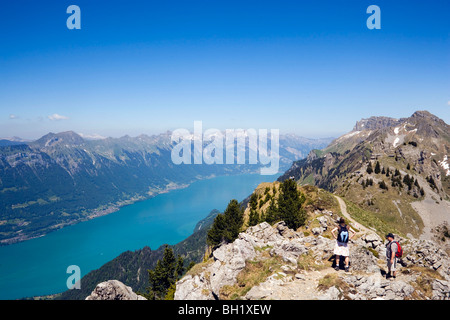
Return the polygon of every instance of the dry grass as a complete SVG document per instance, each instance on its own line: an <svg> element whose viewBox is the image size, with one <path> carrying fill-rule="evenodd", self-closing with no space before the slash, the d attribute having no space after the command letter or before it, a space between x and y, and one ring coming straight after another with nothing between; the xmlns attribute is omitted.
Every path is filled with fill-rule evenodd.
<svg viewBox="0 0 450 320"><path fill-rule="evenodd" d="M317 288L319 289L317 290L325 291L334 286L335 287L340 291L343 296L343 297L348 299L347 294L353 291L355 291L344 281L343 281L341 277L340 278L338 274L331 273L333 274L328 274L319 280Z"/></svg>
<svg viewBox="0 0 450 320"><path fill-rule="evenodd" d="M298 270L309 271L318 271L331 267L332 263L333 262L328 262L327 260L323 261L323 264L317 264L315 259L309 251L307 254L304 254L299 257L297 261L297 268Z"/></svg>
<svg viewBox="0 0 450 320"><path fill-rule="evenodd" d="M214 259L212 258L209 259L203 262L195 264L186 274L187 275L196 276L194 275L199 275L206 267L214 262Z"/></svg>

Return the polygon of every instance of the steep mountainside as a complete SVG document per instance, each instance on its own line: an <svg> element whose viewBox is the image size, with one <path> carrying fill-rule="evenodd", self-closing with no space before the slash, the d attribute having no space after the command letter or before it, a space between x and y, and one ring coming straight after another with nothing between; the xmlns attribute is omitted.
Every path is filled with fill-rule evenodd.
<svg viewBox="0 0 450 320"><path fill-rule="evenodd" d="M171 159L172 144L170 132L152 136L142 135L135 137L108 138L100 140L86 140L76 133L70 131L59 133L50 133L33 142L25 143L3 143L0 147L0 243L6 244L39 236L63 226L115 211L120 206L158 194L174 188L182 187L198 179L219 175L236 174L259 171L260 165L207 165L175 165ZM331 140L312 140L291 136L280 136L280 169L285 170L293 161L305 156L311 149L323 147Z"/></svg>
<svg viewBox="0 0 450 320"><path fill-rule="evenodd" d="M336 193L363 209L375 213L403 233L430 239L433 235L432 231L442 225L450 222L450 171L448 167L448 157L450 153L450 126L442 120L426 111L417 111L410 118L394 119L383 117L373 117L359 121L351 131L335 140L325 149L311 151L307 158L294 162L291 168L278 179L281 181L290 177L302 184L312 184Z"/></svg>

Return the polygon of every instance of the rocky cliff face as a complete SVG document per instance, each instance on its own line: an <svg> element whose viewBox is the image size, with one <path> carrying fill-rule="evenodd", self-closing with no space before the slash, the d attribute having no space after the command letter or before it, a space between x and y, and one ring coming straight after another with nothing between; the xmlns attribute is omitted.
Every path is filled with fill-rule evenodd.
<svg viewBox="0 0 450 320"><path fill-rule="evenodd" d="M386 127L394 126L398 124L400 120L388 117L378 117L372 116L372 117L358 121L355 125L352 131L373 130L380 129Z"/></svg>
<svg viewBox="0 0 450 320"><path fill-rule="evenodd" d="M213 251L211 260L197 266L177 283L175 300L191 299L195 300L230 299L330 299L450 299L450 261L448 256L435 242L420 240L401 240L404 247L404 265L395 281L386 280L383 275L385 267L385 246L382 239L374 233L363 234L350 244L351 273L338 272L333 269L331 259L335 241L318 235L308 235L288 229L283 221L272 226L265 222L245 230L233 243L223 245ZM319 216L321 227L325 229L334 224L333 217Z"/></svg>

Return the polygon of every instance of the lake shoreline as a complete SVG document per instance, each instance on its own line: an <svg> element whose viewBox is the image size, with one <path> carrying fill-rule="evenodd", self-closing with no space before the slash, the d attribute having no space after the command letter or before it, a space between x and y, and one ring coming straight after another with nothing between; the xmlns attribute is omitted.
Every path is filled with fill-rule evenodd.
<svg viewBox="0 0 450 320"><path fill-rule="evenodd" d="M171 182L162 189L153 189L153 191L148 191L147 195L135 196L125 200L121 200L115 203L111 204L102 205L98 208L90 210L87 215L78 219L65 223L57 224L46 229L37 235L32 236L30 235L17 236L12 238L4 239L0 241L0 246L6 246L42 237L54 231L83 222L85 222L100 217L108 215L117 211L126 206L131 205L140 201L144 201L165 193L175 190L183 189L189 187L192 183L197 181L217 177L215 176L207 176L209 177L204 177L191 181L188 183L179 184Z"/></svg>
<svg viewBox="0 0 450 320"><path fill-rule="evenodd" d="M221 176L233 176L249 174L256 174L257 170L254 172L249 172L234 174L225 174L217 175L213 174L208 176L199 177L187 183L180 183L170 182L163 188L153 188L149 187L149 191L147 191L145 195L134 196L125 200L120 200L115 203L102 205L95 209L91 209L85 216L69 222L57 224L45 229L40 233L36 235L21 235L6 239L0 240L0 247L12 245L18 243L43 237L50 233L66 227L75 225L79 223L84 222L116 212L122 208L136 203L138 202L147 200L162 194L165 194L172 191L186 188L196 181L211 179Z"/></svg>

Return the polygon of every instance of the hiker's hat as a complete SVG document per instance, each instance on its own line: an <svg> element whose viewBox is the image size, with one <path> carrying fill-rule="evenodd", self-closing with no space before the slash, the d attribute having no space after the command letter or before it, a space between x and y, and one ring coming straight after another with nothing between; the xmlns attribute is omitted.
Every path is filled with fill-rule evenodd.
<svg viewBox="0 0 450 320"><path fill-rule="evenodd" d="M388 233L386 236L386 238L390 238L388 237L394 238L394 235L392 233Z"/></svg>

